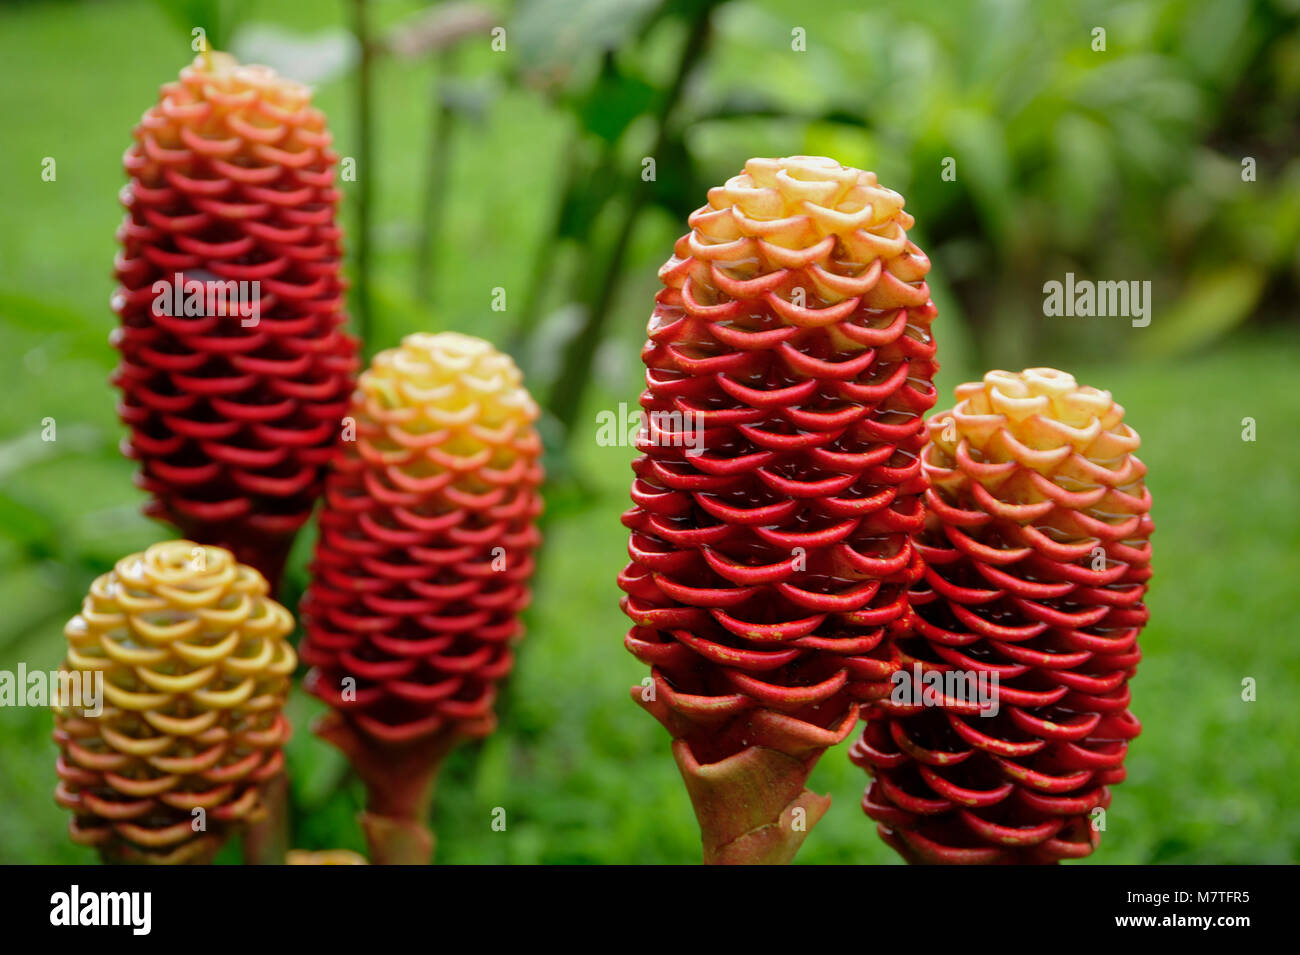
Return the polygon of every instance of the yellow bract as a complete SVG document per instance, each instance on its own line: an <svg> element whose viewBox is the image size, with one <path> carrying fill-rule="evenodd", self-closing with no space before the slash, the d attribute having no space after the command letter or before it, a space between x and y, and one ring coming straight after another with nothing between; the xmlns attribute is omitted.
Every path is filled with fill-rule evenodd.
<svg viewBox="0 0 1300 955"><path fill-rule="evenodd" d="M738 251L759 251L759 260L751 263L754 274L781 268L798 268L815 261L833 273L862 268L878 258L893 258L906 248L906 230L914 224L911 216L903 211L903 196L880 185L874 173L844 166L825 157L789 157L780 159L750 158L743 172L708 192L708 206L693 215L695 253L714 260L720 256L707 254L708 247L736 242ZM743 271L744 257L739 255L733 264ZM812 257L800 253L813 249Z"/></svg>
<svg viewBox="0 0 1300 955"><path fill-rule="evenodd" d="M79 698L55 700L55 737L61 748L57 801L75 814L69 831L77 842L99 846L108 856L133 861L180 861L207 857L219 845L226 827L259 814L261 786L280 770L280 750L290 731L282 712L297 657L287 638L294 626L290 612L268 596L268 584L260 573L240 563L225 549L177 539L124 558L93 583L80 611L64 628L68 646L63 671L81 675ZM199 808L212 815L208 828L190 826ZM92 673L102 674L102 700L93 693Z"/></svg>
<svg viewBox="0 0 1300 955"><path fill-rule="evenodd" d="M974 482L1003 503L1032 504L1049 499L1094 514L1099 520L1131 515L1143 497L1145 468L1133 454L1140 446L1139 434L1123 421L1124 411L1109 392L1078 384L1070 374L1050 368L1031 368L1018 373L999 370L987 372L982 381L963 384L954 389L958 402L952 409L935 413L928 422L930 442L926 451L926 469L934 485L958 496Z"/></svg>
<svg viewBox="0 0 1300 955"><path fill-rule="evenodd" d="M106 696L113 707L128 710L155 710L174 716L179 703L228 709L255 695L263 699L261 705L284 697L297 659L286 638L294 626L290 612L268 597L267 581L252 568L238 564L227 550L186 541L169 541L119 560L113 571L95 580L79 614L65 627L68 649L65 670L104 670Z"/></svg>
<svg viewBox="0 0 1300 955"><path fill-rule="evenodd" d="M508 468L521 454L532 457L540 451L533 425L540 411L522 384L522 375L512 359L484 340L453 332L434 333L418 333L407 336L399 347L380 352L360 377L353 403L362 455L372 462L382 461L421 478L443 472L471 474L485 468Z"/></svg>
<svg viewBox="0 0 1300 955"><path fill-rule="evenodd" d="M963 439L989 463L1018 459L1027 463L1045 458L1035 452L1056 452L1055 457L1064 458L1070 448L1097 462L1113 459L1119 452L1136 450L1140 444L1137 434L1122 421L1124 410L1107 391L1077 384L1072 375L1050 368L1035 368L1016 373L998 370L988 372L982 381L963 384L954 389L959 403L949 412L936 413L933 420L943 426L950 419L954 427L939 426L932 438L935 444L950 456Z"/></svg>
<svg viewBox="0 0 1300 955"><path fill-rule="evenodd" d="M290 850L286 857L286 864L291 865L368 865L367 859L357 853L343 849L314 851L304 850Z"/></svg>

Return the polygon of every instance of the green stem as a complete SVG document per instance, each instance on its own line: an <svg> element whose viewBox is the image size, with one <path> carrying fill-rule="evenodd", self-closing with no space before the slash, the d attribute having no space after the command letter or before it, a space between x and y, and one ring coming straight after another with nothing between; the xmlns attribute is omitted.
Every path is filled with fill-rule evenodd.
<svg viewBox="0 0 1300 955"><path fill-rule="evenodd" d="M571 434L587 385L595 353L602 337L622 269L624 259L645 200L645 190L639 190L629 198L629 204L582 328L570 341L565 350L563 360L552 391L550 407L557 420L564 426L566 437Z"/></svg>
<svg viewBox="0 0 1300 955"><path fill-rule="evenodd" d="M570 160L563 164L565 178L556 203L552 211L550 228L536 247L531 268L528 289L523 306L506 340L506 351L516 355L527 341L537 321L546 288L552 278L554 259L559 247L564 214L577 190L586 179L579 171L585 171L584 164L577 159L582 137L575 132L566 142L562 155Z"/></svg>
<svg viewBox="0 0 1300 955"><path fill-rule="evenodd" d="M648 190L638 179L628 199L625 215L582 328L569 341L549 397L548 406L558 421L564 426L566 437L571 435L590 377L592 362L606 325L623 266L623 262L638 219L648 199ZM712 3L701 3L696 12L680 55L676 72L657 113L657 131L653 154L662 154L667 143L673 115L679 103L687 80L706 51L711 34Z"/></svg>
<svg viewBox="0 0 1300 955"><path fill-rule="evenodd" d="M374 120L373 113L373 71L374 47L371 36L367 0L352 0L353 31L359 46L359 59L355 92L355 103L357 130L356 182L358 234L355 249L355 284L353 290L357 331L362 341L363 350L367 347L372 327L372 316L370 292L373 182L375 174L373 159Z"/></svg>
<svg viewBox="0 0 1300 955"><path fill-rule="evenodd" d="M646 694L640 685L630 688L631 697L665 726L673 736L673 754L699 820L704 864L786 864L792 861L808 834L829 808L831 799L805 788L810 773L826 749L846 739L858 722L858 704L846 702L838 717L824 727L766 709L750 709L720 724L713 717L700 722L698 712L680 709L661 693ZM701 762L691 740L704 744L724 756Z"/></svg>
<svg viewBox="0 0 1300 955"><path fill-rule="evenodd" d="M417 245L414 295L417 301L428 303L432 300L435 274L434 262L436 241L441 232L445 211L447 188L450 177L450 148L456 124L456 116L446 89L454 74L455 48L449 47L441 51L438 58L437 80L433 95L421 226Z"/></svg>

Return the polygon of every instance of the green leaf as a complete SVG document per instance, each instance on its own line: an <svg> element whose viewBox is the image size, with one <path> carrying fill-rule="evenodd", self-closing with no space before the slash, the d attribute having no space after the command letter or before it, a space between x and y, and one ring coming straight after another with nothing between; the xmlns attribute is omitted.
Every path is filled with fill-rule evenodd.
<svg viewBox="0 0 1300 955"><path fill-rule="evenodd" d="M1076 113L1068 113L1058 120L1054 129L1056 162L1053 168L1053 194L1057 231L1066 246L1073 249L1083 248L1092 236L1094 226L1108 199L1114 195L1116 179L1109 131L1094 121Z"/></svg>
<svg viewBox="0 0 1300 955"><path fill-rule="evenodd" d="M56 523L51 515L36 507L20 501L5 491L0 490L0 527L5 537L20 545L25 549L30 550L54 539L56 535Z"/></svg>
<svg viewBox="0 0 1300 955"><path fill-rule="evenodd" d="M600 78L585 97L578 103L577 110L579 118L586 129L607 142L616 142L634 119L647 111L656 98L656 91L652 85L639 76L623 73L615 67L603 71Z"/></svg>
<svg viewBox="0 0 1300 955"><path fill-rule="evenodd" d="M63 357L84 358L108 368L114 364L114 351L108 344L108 331L112 316L108 311L102 322L89 321L79 312L67 306L30 296L8 291L0 290L0 317L8 327L39 335L49 355L57 354Z"/></svg>
<svg viewBox="0 0 1300 955"><path fill-rule="evenodd" d="M47 300L0 289L0 314L9 326L43 334L54 334L60 332L84 333L87 324L81 315L72 308L51 303Z"/></svg>
<svg viewBox="0 0 1300 955"><path fill-rule="evenodd" d="M609 201L617 192L617 180L608 174L588 177L562 196L556 231L556 239L584 240L594 225L596 219ZM605 168L606 164L602 163L601 168Z"/></svg>
<svg viewBox="0 0 1300 955"><path fill-rule="evenodd" d="M517 8L509 29L510 44L524 71L547 75L566 75L573 64L586 58L619 48L633 38L660 5L663 0L524 0Z"/></svg>
<svg viewBox="0 0 1300 955"><path fill-rule="evenodd" d="M222 50L228 48L236 26L249 7L247 0L156 0L159 6L167 12L177 27L192 38L192 29L202 27L212 48Z"/></svg>
<svg viewBox="0 0 1300 955"><path fill-rule="evenodd" d="M700 206L704 190L696 173L695 162L684 140L676 135L669 135L656 151L656 175L653 181L643 184L650 187L653 201L666 210L676 221L685 221L689 214ZM640 170L636 169L632 174L637 175Z"/></svg>
<svg viewBox="0 0 1300 955"><path fill-rule="evenodd" d="M951 118L950 139L957 162L956 174L959 182L966 182L985 227L1001 247L1005 248L1010 240L1011 219L1017 207L1012 181L1012 164L1004 130L992 117L969 109L954 111Z"/></svg>
<svg viewBox="0 0 1300 955"><path fill-rule="evenodd" d="M873 169L877 166L878 144L869 130L840 123L818 120L809 123L805 134L804 151L809 155L832 156L842 163L864 169Z"/></svg>
<svg viewBox="0 0 1300 955"><path fill-rule="evenodd" d="M41 430L31 431L0 444L0 480L6 480L18 472L38 463L62 456L96 451L103 443L103 435L99 428L83 424L74 424L55 431L56 440L44 441Z"/></svg>
<svg viewBox="0 0 1300 955"><path fill-rule="evenodd" d="M1182 297L1163 314L1155 313L1146 334L1141 336L1137 351L1145 355L1178 355L1205 345L1219 338L1248 319L1258 302L1267 277L1264 268L1246 263L1234 263L1193 277Z"/></svg>

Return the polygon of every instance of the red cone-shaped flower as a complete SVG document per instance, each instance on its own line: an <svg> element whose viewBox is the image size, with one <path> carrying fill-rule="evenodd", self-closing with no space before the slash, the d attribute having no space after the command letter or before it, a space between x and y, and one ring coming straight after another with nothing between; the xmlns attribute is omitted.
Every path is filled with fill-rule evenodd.
<svg viewBox="0 0 1300 955"><path fill-rule="evenodd" d="M862 803L886 841L910 861L932 863L1048 863L1087 855L1097 846L1101 810L1110 805L1109 785L1123 780L1127 743L1141 728L1129 711L1129 679L1140 659L1137 637L1148 616L1143 601L1149 575L1150 498L1143 481L1145 468L1133 454L1140 441L1107 391L1078 386L1070 375L1050 369L1030 369L1018 375L997 370L957 389L958 405L931 418L923 465L930 481L925 528L917 543L928 569L913 595L915 631L899 642L903 666L895 692L875 705L851 757L874 776Z"/></svg>
<svg viewBox="0 0 1300 955"><path fill-rule="evenodd" d="M120 229L113 307L122 320L112 339L122 356L113 380L122 391L119 413L131 430L123 450L141 463L137 482L153 496L145 510L201 542L224 545L276 583L293 536L309 515L339 431L355 368L355 343L340 329L345 320L333 154L323 115L311 105L309 90L262 67L238 65L230 55L214 53L196 59L143 116L123 161L130 181L121 194L127 213Z"/></svg>
<svg viewBox="0 0 1300 955"><path fill-rule="evenodd" d="M888 632L905 622L907 588L922 572L909 538L921 523L923 415L934 403L935 347L928 328L936 313L925 280L930 262L906 236L912 221L900 195L878 185L876 176L822 158L750 159L742 173L711 192L665 266L645 345L647 426L639 440L628 525L631 562L620 577L625 609L634 622L625 646L652 669L652 681L631 692L674 736L674 752L699 818L707 862L787 862L830 801L803 788L809 772L825 748L845 738L857 721L858 702L888 691L887 676L895 669Z"/></svg>
<svg viewBox="0 0 1300 955"><path fill-rule="evenodd" d="M410 335L399 348L381 352L360 378L347 423L356 427L353 441L345 425L343 451L328 478L311 585L302 605L306 634L300 656L313 667L307 686L336 709L319 731L346 752L370 790L365 824L375 863L426 861L433 844L422 823L439 762L459 740L491 732L496 686L512 667L511 644L522 634L519 615L528 602L541 501L540 441L534 426L538 411L511 359L480 339L454 333Z"/></svg>

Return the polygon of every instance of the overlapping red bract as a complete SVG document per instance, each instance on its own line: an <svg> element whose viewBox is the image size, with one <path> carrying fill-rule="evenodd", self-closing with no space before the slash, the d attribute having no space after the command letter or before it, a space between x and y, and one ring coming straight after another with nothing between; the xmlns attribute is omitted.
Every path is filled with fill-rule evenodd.
<svg viewBox="0 0 1300 955"><path fill-rule="evenodd" d="M226 54L213 54L182 70L179 81L163 86L158 103L145 112L123 161L130 181L121 194L127 213L118 234L121 248L114 267L119 284L112 303L122 322L112 338L122 357L112 381L123 391L118 413L131 430L123 451L141 463L136 482L153 496L146 513L174 523L196 541L224 545L275 583L294 534L309 516L334 447L353 382L356 343L342 331L344 287L331 137L306 89L277 77L267 68L239 66ZM173 285L178 272L190 280L260 282L259 321L246 328L240 315L167 316L155 307L159 282Z"/></svg>
<svg viewBox="0 0 1300 955"><path fill-rule="evenodd" d="M306 636L299 654L313 669L306 684L367 738L383 744L409 744L448 730L470 737L491 731L497 685L513 666L512 642L523 633L519 615L529 601L535 550L541 540L535 521L541 510L541 443L532 423L537 413L511 360L481 341L452 333L408 336L402 347L382 354L361 378L350 416L356 421L356 441L347 441L327 480L311 584L302 606ZM390 386L467 404L450 410L415 401L386 404ZM509 402L511 420L478 422L475 411L491 401ZM422 365L442 382L435 390L407 371ZM468 431L477 443L472 453L452 447Z"/></svg>
<svg viewBox="0 0 1300 955"><path fill-rule="evenodd" d="M900 196L878 186L874 176L826 160L798 158L747 162L745 173L712 192L659 274L666 287L658 294L643 355L648 386L640 401L650 421L638 444L632 507L625 515L631 561L620 577L624 608L634 622L625 646L652 669L653 690L635 694L700 764L721 761L754 745L781 752L809 768L824 749L852 731L860 701L878 695L895 666L885 635L907 615L906 590L922 571L909 537L920 525L922 415L934 403L935 346L928 330L935 313L924 278L930 263L905 234L911 223ZM700 454L687 447L686 421L657 415L689 412L704 429Z"/></svg>
<svg viewBox="0 0 1300 955"><path fill-rule="evenodd" d="M904 669L998 673L999 715L981 715L978 703L948 698L932 708L883 698L866 710L867 724L850 757L874 776L862 803L884 839L909 861L921 863L1046 863L1089 855L1100 841L1093 811L1110 806L1110 785L1123 780L1127 742L1140 732L1140 723L1129 711L1129 681L1141 656L1136 639L1149 614L1143 602L1150 574L1150 495L1142 481L1146 469L1131 452L1139 441L1107 393L1076 387L1072 378L1049 369L1031 369L1016 384L1006 372L991 372L983 386L1017 390L1006 404L1016 416L1025 379L1063 408L1076 402L1097 422L1042 439L1042 423L973 412L954 421L950 411L934 415L923 463L933 486L926 492L927 523L916 544L926 563L925 579L913 590L914 630L898 641ZM1045 451L1023 438L1034 428ZM958 391L981 397L979 384Z"/></svg>

